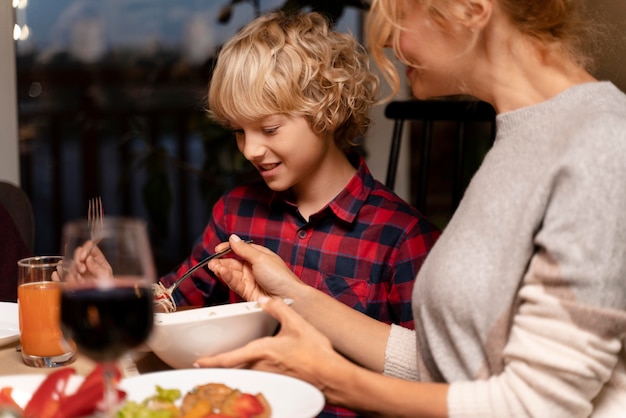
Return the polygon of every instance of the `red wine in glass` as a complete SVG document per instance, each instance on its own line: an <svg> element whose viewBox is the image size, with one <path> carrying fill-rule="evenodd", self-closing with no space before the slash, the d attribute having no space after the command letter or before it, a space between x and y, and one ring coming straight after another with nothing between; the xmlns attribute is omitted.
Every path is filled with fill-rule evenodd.
<svg viewBox="0 0 626 418"><path fill-rule="evenodd" d="M115 389L111 386L114 373L114 365L123 355L147 341L153 326L153 301L152 284L157 280L146 225L143 221L133 218L104 217L98 242L94 244L87 220L74 221L65 225L63 231L63 246L65 254L61 276L62 285L61 298L61 327L66 338L73 340L81 354L103 364L105 389L102 409L105 416L111 416L115 410Z"/></svg>
<svg viewBox="0 0 626 418"><path fill-rule="evenodd" d="M108 361L114 361L129 351L143 344L149 336L153 325L153 300L151 288L121 283L107 289L102 289L92 286L78 287L62 292L61 301L61 321L63 332L76 343L80 352L95 361L101 362Z"/></svg>

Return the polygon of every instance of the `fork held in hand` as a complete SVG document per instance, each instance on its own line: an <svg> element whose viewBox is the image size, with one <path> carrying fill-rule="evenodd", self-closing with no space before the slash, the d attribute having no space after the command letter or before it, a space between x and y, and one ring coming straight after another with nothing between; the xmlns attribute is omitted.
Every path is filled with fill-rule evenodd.
<svg viewBox="0 0 626 418"><path fill-rule="evenodd" d="M102 234L104 213L103 212L102 200L100 196L90 199L88 205L88 224L90 231L91 244L86 254L89 255L94 247L96 246L103 237Z"/></svg>
<svg viewBox="0 0 626 418"><path fill-rule="evenodd" d="M207 265L212 259L220 258L225 255L232 251L230 247L227 248L219 252L210 255L200 260L197 264L192 267L180 277L171 285L167 288L167 292L170 294L188 277L192 275L195 271ZM252 240L249 240L245 243L252 243Z"/></svg>

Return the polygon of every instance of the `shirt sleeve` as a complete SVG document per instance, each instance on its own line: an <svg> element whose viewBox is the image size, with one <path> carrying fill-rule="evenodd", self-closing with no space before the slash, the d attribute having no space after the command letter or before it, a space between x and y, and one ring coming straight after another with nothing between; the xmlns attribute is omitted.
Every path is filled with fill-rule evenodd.
<svg viewBox="0 0 626 418"><path fill-rule="evenodd" d="M594 407L595 399L608 381L622 382L622 389L605 400L611 402L626 395L623 383L626 376L618 361L624 358L622 342L617 336L609 337L608 328L624 322L624 315L608 309L593 310L579 306L598 322L600 334L590 329L583 329L571 320L567 308L561 307L555 298L546 294L537 286L528 285L519 294L526 300L516 317L509 341L505 349L506 366L503 372L484 381L456 382L451 384L448 396L449 417L493 417L508 416L523 417L544 416L569 418L590 416Z"/></svg>
<svg viewBox="0 0 626 418"><path fill-rule="evenodd" d="M392 275L388 292L388 302L393 318L397 318L395 322L405 328L414 329L414 322L412 310L412 296L414 280L430 250L441 233L439 229L422 217L411 229L406 236L398 246L392 265Z"/></svg>

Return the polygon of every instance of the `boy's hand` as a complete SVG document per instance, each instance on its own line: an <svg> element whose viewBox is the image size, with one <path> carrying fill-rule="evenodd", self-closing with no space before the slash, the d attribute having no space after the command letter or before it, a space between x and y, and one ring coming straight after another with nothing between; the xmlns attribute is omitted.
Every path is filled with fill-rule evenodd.
<svg viewBox="0 0 626 418"><path fill-rule="evenodd" d="M86 281L100 277L112 277L112 268L97 245L92 246L91 241L87 241L85 244L75 249L71 265L65 271L65 275L64 280L70 282L81 282Z"/></svg>

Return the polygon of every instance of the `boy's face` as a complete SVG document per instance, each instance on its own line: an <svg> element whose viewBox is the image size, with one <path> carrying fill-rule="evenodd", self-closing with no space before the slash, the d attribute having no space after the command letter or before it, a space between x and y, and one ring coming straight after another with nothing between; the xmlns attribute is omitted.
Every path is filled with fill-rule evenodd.
<svg viewBox="0 0 626 418"><path fill-rule="evenodd" d="M239 150L257 169L268 186L275 191L284 191L292 188L296 195L304 188L310 187L315 185L320 176L328 176L322 169L328 159L329 151L337 150L332 137L321 137L312 131L306 119L300 116L273 115L258 121L237 121L233 124Z"/></svg>

